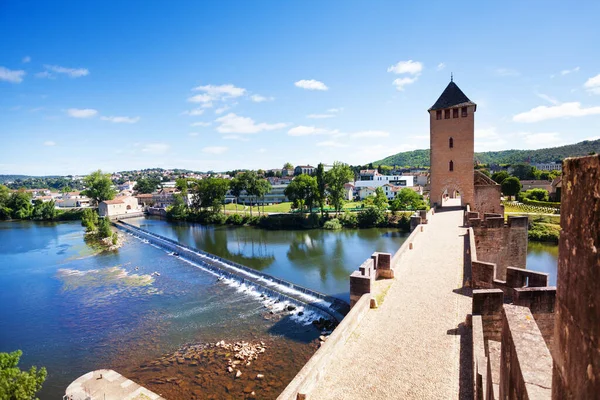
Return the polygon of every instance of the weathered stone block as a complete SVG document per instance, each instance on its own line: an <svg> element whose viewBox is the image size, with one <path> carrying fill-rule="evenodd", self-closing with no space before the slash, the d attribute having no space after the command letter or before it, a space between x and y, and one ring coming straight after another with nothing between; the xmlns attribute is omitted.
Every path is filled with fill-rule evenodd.
<svg viewBox="0 0 600 400"><path fill-rule="evenodd" d="M504 295L501 289L479 289L477 290L473 290L472 311L472 315L487 315L498 314L502 312L504 301Z"/></svg>

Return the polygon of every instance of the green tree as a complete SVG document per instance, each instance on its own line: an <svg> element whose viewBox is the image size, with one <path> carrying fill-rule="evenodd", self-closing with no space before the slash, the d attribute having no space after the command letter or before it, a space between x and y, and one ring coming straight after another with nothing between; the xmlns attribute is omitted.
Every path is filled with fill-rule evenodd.
<svg viewBox="0 0 600 400"><path fill-rule="evenodd" d="M62 187L61 192L63 195L72 191L72 188L68 185L64 186L63 185L63 189Z"/></svg>
<svg viewBox="0 0 600 400"><path fill-rule="evenodd" d="M374 206L383 211L387 210L388 204L388 200L386 195L381 187L377 187L375 192L373 202Z"/></svg>
<svg viewBox="0 0 600 400"><path fill-rule="evenodd" d="M326 184L324 166L322 163L319 163L316 170L317 192L317 197L316 201L320 209L322 216L324 213L324 209L326 201Z"/></svg>
<svg viewBox="0 0 600 400"><path fill-rule="evenodd" d="M139 178L136 182L134 189L136 191L140 194L149 194L154 192L160 184L159 180L155 178L150 177L148 178Z"/></svg>
<svg viewBox="0 0 600 400"><path fill-rule="evenodd" d="M503 181L510 176L507 171L499 171L494 173L493 173L491 177L496 183L501 184L502 184Z"/></svg>
<svg viewBox="0 0 600 400"><path fill-rule="evenodd" d="M9 204L11 195L9 188L3 185L0 185L0 220L10 219L13 211Z"/></svg>
<svg viewBox="0 0 600 400"><path fill-rule="evenodd" d="M294 169L294 167L290 162L286 162L283 167L283 169Z"/></svg>
<svg viewBox="0 0 600 400"><path fill-rule="evenodd" d="M269 181L265 179L258 179L256 182L255 186L252 190L252 191L256 196L258 198L262 198L263 210L263 216L264 214L264 196L268 193L269 193L272 187Z"/></svg>
<svg viewBox="0 0 600 400"><path fill-rule="evenodd" d="M192 205L193 208L199 210L203 209L206 210L210 209L215 214L219 213L222 205L224 204L226 194L229 189L229 181L222 178L209 178L200 180L194 182L193 190Z"/></svg>
<svg viewBox="0 0 600 400"><path fill-rule="evenodd" d="M345 196L346 192L344 188L344 185L353 179L354 175L351 168L346 164L338 162L334 162L333 168L327 172L325 180L328 188L330 202L334 207L336 211L336 215L339 215L339 211L342 209L345 202Z"/></svg>
<svg viewBox="0 0 600 400"><path fill-rule="evenodd" d="M512 166L512 175L520 180L532 180L537 178L535 173L536 169L532 166L527 164L517 164Z"/></svg>
<svg viewBox="0 0 600 400"><path fill-rule="evenodd" d="M230 184L230 191L231 195L235 197L236 205L236 213L238 209L237 207L241 193L245 190L245 182L243 179L235 177L231 179Z"/></svg>
<svg viewBox="0 0 600 400"><path fill-rule="evenodd" d="M84 183L87 189L81 193L92 199L97 204L105 200L111 200L115 197L116 193L110 178L110 174L104 174L101 170L97 170L84 178Z"/></svg>
<svg viewBox="0 0 600 400"><path fill-rule="evenodd" d="M93 231L97 230L98 222L98 215L96 211L90 208L85 208L82 214L81 224L85 227L87 232L93 232Z"/></svg>
<svg viewBox="0 0 600 400"><path fill-rule="evenodd" d="M287 198L293 202L293 206L303 212L305 205L310 213L317 196L318 188L316 178L305 174L300 174L294 178L290 184L286 188L284 192Z"/></svg>
<svg viewBox="0 0 600 400"><path fill-rule="evenodd" d="M398 211L407 210L415 210L426 209L426 204L422 196L413 190L408 188L404 188L396 194L394 199L391 203L391 208L394 212Z"/></svg>
<svg viewBox="0 0 600 400"><path fill-rule="evenodd" d="M542 201L548 201L549 199L549 195L548 191L545 190L540 188L535 188L537 189L532 189L528 190L523 193L523 197L531 200Z"/></svg>
<svg viewBox="0 0 600 400"><path fill-rule="evenodd" d="M112 231L110 222L108 218L101 218L100 220L99 218L98 229L98 233L99 237L103 239L104 238L111 237L112 235Z"/></svg>
<svg viewBox="0 0 600 400"><path fill-rule="evenodd" d="M51 221L54 220L57 214L54 201L43 202L40 200L35 200L33 210L31 217L32 219L37 220Z"/></svg>
<svg viewBox="0 0 600 400"><path fill-rule="evenodd" d="M252 198L256 193L256 188L258 177L255 171L245 171L238 177L241 181L240 185L246 193L247 197ZM252 201L251 199L250 215L252 216Z"/></svg>
<svg viewBox="0 0 600 400"><path fill-rule="evenodd" d="M12 218L19 219L28 219L32 214L33 210L33 206L31 203L31 194L27 192L23 189L21 189L16 192L13 192L10 196L8 203L8 208L12 209Z"/></svg>
<svg viewBox="0 0 600 400"><path fill-rule="evenodd" d="M184 178L177 178L176 181L176 186L181 192L185 197L188 193L188 179Z"/></svg>
<svg viewBox="0 0 600 400"><path fill-rule="evenodd" d="M167 208L166 213L167 211L167 217L172 219L179 220L185 220L188 214L187 207L184 200L183 194L173 194L173 204Z"/></svg>
<svg viewBox="0 0 600 400"><path fill-rule="evenodd" d="M26 400L37 399L36 394L42 387L47 375L47 370L43 367L38 370L35 366L31 367L28 371L23 371L17 366L23 353L19 350L11 353L0 353L0 399L15 400Z"/></svg>
<svg viewBox="0 0 600 400"><path fill-rule="evenodd" d="M501 187L502 193L507 196L516 196L520 191L522 186L520 181L518 178L514 177L508 177L502 182Z"/></svg>

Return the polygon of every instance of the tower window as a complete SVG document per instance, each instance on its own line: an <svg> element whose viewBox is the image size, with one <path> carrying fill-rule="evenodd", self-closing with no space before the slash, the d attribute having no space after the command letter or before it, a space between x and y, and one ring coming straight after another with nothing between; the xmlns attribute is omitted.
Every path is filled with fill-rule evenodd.
<svg viewBox="0 0 600 400"><path fill-rule="evenodd" d="M467 115L467 107L462 107L461 111L462 117L466 117Z"/></svg>
<svg viewBox="0 0 600 400"><path fill-rule="evenodd" d="M452 159L449 163L449 171L452 172L454 168L454 165Z"/></svg>
<svg viewBox="0 0 600 400"><path fill-rule="evenodd" d="M444 110L444 119L450 119L450 109L446 109L448 110Z"/></svg>
<svg viewBox="0 0 600 400"><path fill-rule="evenodd" d="M459 112L458 108L454 108L456 109L453 109L453 118L458 118L458 110Z"/></svg>
<svg viewBox="0 0 600 400"><path fill-rule="evenodd" d="M441 110L437 110L436 113L436 120L441 120L442 118L442 112Z"/></svg>
<svg viewBox="0 0 600 400"><path fill-rule="evenodd" d="M454 147L453 144L453 139L451 136L449 139L449 148L453 148Z"/></svg>

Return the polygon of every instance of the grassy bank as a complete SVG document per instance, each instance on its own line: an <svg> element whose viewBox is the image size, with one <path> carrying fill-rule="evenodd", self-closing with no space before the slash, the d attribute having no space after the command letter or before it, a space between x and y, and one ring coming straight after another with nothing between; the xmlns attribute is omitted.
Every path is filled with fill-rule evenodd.
<svg viewBox="0 0 600 400"><path fill-rule="evenodd" d="M560 216L558 215L537 214L525 213L513 213L515 212L506 215L527 216L529 225L528 235L529 241L545 242L558 243L560 235Z"/></svg>

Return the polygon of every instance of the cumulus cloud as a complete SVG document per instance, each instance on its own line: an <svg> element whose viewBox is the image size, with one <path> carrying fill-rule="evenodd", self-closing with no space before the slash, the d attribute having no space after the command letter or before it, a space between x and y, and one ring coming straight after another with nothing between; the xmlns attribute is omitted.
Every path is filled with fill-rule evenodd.
<svg viewBox="0 0 600 400"><path fill-rule="evenodd" d="M71 117L76 118L88 118L96 116L98 113L98 111L94 109L81 109L71 108L67 110L67 114Z"/></svg>
<svg viewBox="0 0 600 400"><path fill-rule="evenodd" d="M405 77L403 78L398 78L396 79L392 82L398 91L402 91L404 90L404 86L414 83L417 79L417 77L412 78L410 77Z"/></svg>
<svg viewBox="0 0 600 400"><path fill-rule="evenodd" d="M208 94L199 94L188 98L189 103L190 102L201 103L210 103L210 102L215 99L210 95Z"/></svg>
<svg viewBox="0 0 600 400"><path fill-rule="evenodd" d="M272 124L266 123L256 123L252 118L239 116L233 113L230 113L226 115L218 118L214 120L220 124L216 129L219 133L230 133L249 134L272 130L281 129L288 125L284 123L276 123Z"/></svg>
<svg viewBox="0 0 600 400"><path fill-rule="evenodd" d="M42 144L44 144L44 146L50 146L48 147L55 146L56 146L56 142L52 141L46 141Z"/></svg>
<svg viewBox="0 0 600 400"><path fill-rule="evenodd" d="M531 148L550 147L557 146L565 144L559 133L555 132L532 133L528 132L523 132L516 135L523 138L525 143L527 147Z"/></svg>
<svg viewBox="0 0 600 400"><path fill-rule="evenodd" d="M227 135L223 136L223 139L228 140L235 140L245 142L249 141L249 139L245 137L238 135Z"/></svg>
<svg viewBox="0 0 600 400"><path fill-rule="evenodd" d="M212 124L209 122L195 122L189 125L193 127L199 126L204 127L210 126Z"/></svg>
<svg viewBox="0 0 600 400"><path fill-rule="evenodd" d="M115 123L129 123L131 124L136 123L140 120L139 116L135 117L117 116L106 116L101 117L102 120L109 121Z"/></svg>
<svg viewBox="0 0 600 400"><path fill-rule="evenodd" d="M215 114L219 115L230 109L230 107L226 105L225 106L215 109Z"/></svg>
<svg viewBox="0 0 600 400"><path fill-rule="evenodd" d="M29 56L25 56L24 58L23 56L22 63L29 63L31 61L31 57Z"/></svg>
<svg viewBox="0 0 600 400"><path fill-rule="evenodd" d="M308 90L315 90L324 91L328 90L328 88L323 82L312 79L308 80L300 80L294 83L296 87L302 88Z"/></svg>
<svg viewBox="0 0 600 400"><path fill-rule="evenodd" d="M68 76L72 78L76 78L86 76L89 74L89 70L84 68L68 68L60 66L54 65L43 65L46 70L47 74L43 75L37 73L36 76L41 77L53 77L52 72L59 74L63 74Z"/></svg>
<svg viewBox="0 0 600 400"><path fill-rule="evenodd" d="M513 117L513 121L518 122L530 123L559 118L580 117L590 115L600 114L600 106L586 108L582 107L580 102L571 102L553 106L538 106L526 112L518 114Z"/></svg>
<svg viewBox="0 0 600 400"><path fill-rule="evenodd" d="M234 86L233 84L226 84L222 85L210 85L198 86L192 90L197 91L203 92L210 97L214 99L233 98L242 96L246 93L246 89Z"/></svg>
<svg viewBox="0 0 600 400"><path fill-rule="evenodd" d="M394 65L388 67L387 72L392 72L396 74L407 74L416 75L420 74L423 69L423 64L420 62L416 62L412 60L406 61L401 61Z"/></svg>
<svg viewBox="0 0 600 400"><path fill-rule="evenodd" d="M437 70L440 71L444 69L445 69L446 65L446 64L442 62L441 64L440 62L437 66Z"/></svg>
<svg viewBox="0 0 600 400"><path fill-rule="evenodd" d="M318 142L316 145L320 147L347 147L350 145L332 140L330 140L326 141Z"/></svg>
<svg viewBox="0 0 600 400"><path fill-rule="evenodd" d="M202 148L202 152L204 153L217 155L222 154L228 150L228 148L223 146L210 146Z"/></svg>
<svg viewBox="0 0 600 400"><path fill-rule="evenodd" d="M540 93L536 93L536 95L542 99L547 101L552 104L557 105L560 103L558 100L548 95Z"/></svg>
<svg viewBox="0 0 600 400"><path fill-rule="evenodd" d="M562 76L577 72L581 69L580 68L579 66L576 67L572 69L570 69L562 70L560 73Z"/></svg>
<svg viewBox="0 0 600 400"><path fill-rule="evenodd" d="M21 70L11 70L7 68L0 66L0 81L6 81L12 83L20 83L23 81L23 77L26 73L25 71Z"/></svg>
<svg viewBox="0 0 600 400"><path fill-rule="evenodd" d="M378 138L389 137L389 132L385 131L372 130L368 130L366 131L362 131L351 134L350 136L354 138Z"/></svg>
<svg viewBox="0 0 600 400"><path fill-rule="evenodd" d="M250 96L250 99L254 102L261 103L259 102L273 101L274 99L274 97L267 97L255 94L255 95Z"/></svg>
<svg viewBox="0 0 600 400"><path fill-rule="evenodd" d="M600 74L590 78L585 82L584 87L588 92L595 94L600 94Z"/></svg>
<svg viewBox="0 0 600 400"><path fill-rule="evenodd" d="M297 126L292 128L288 131L288 135L293 136L297 136L320 135L326 135L335 134L339 132L338 130L332 130L320 128L317 128L313 126Z"/></svg>
<svg viewBox="0 0 600 400"><path fill-rule="evenodd" d="M141 151L148 154L157 155L165 154L169 149L170 147L168 144L164 143L147 143L149 144L145 144L142 148Z"/></svg>

